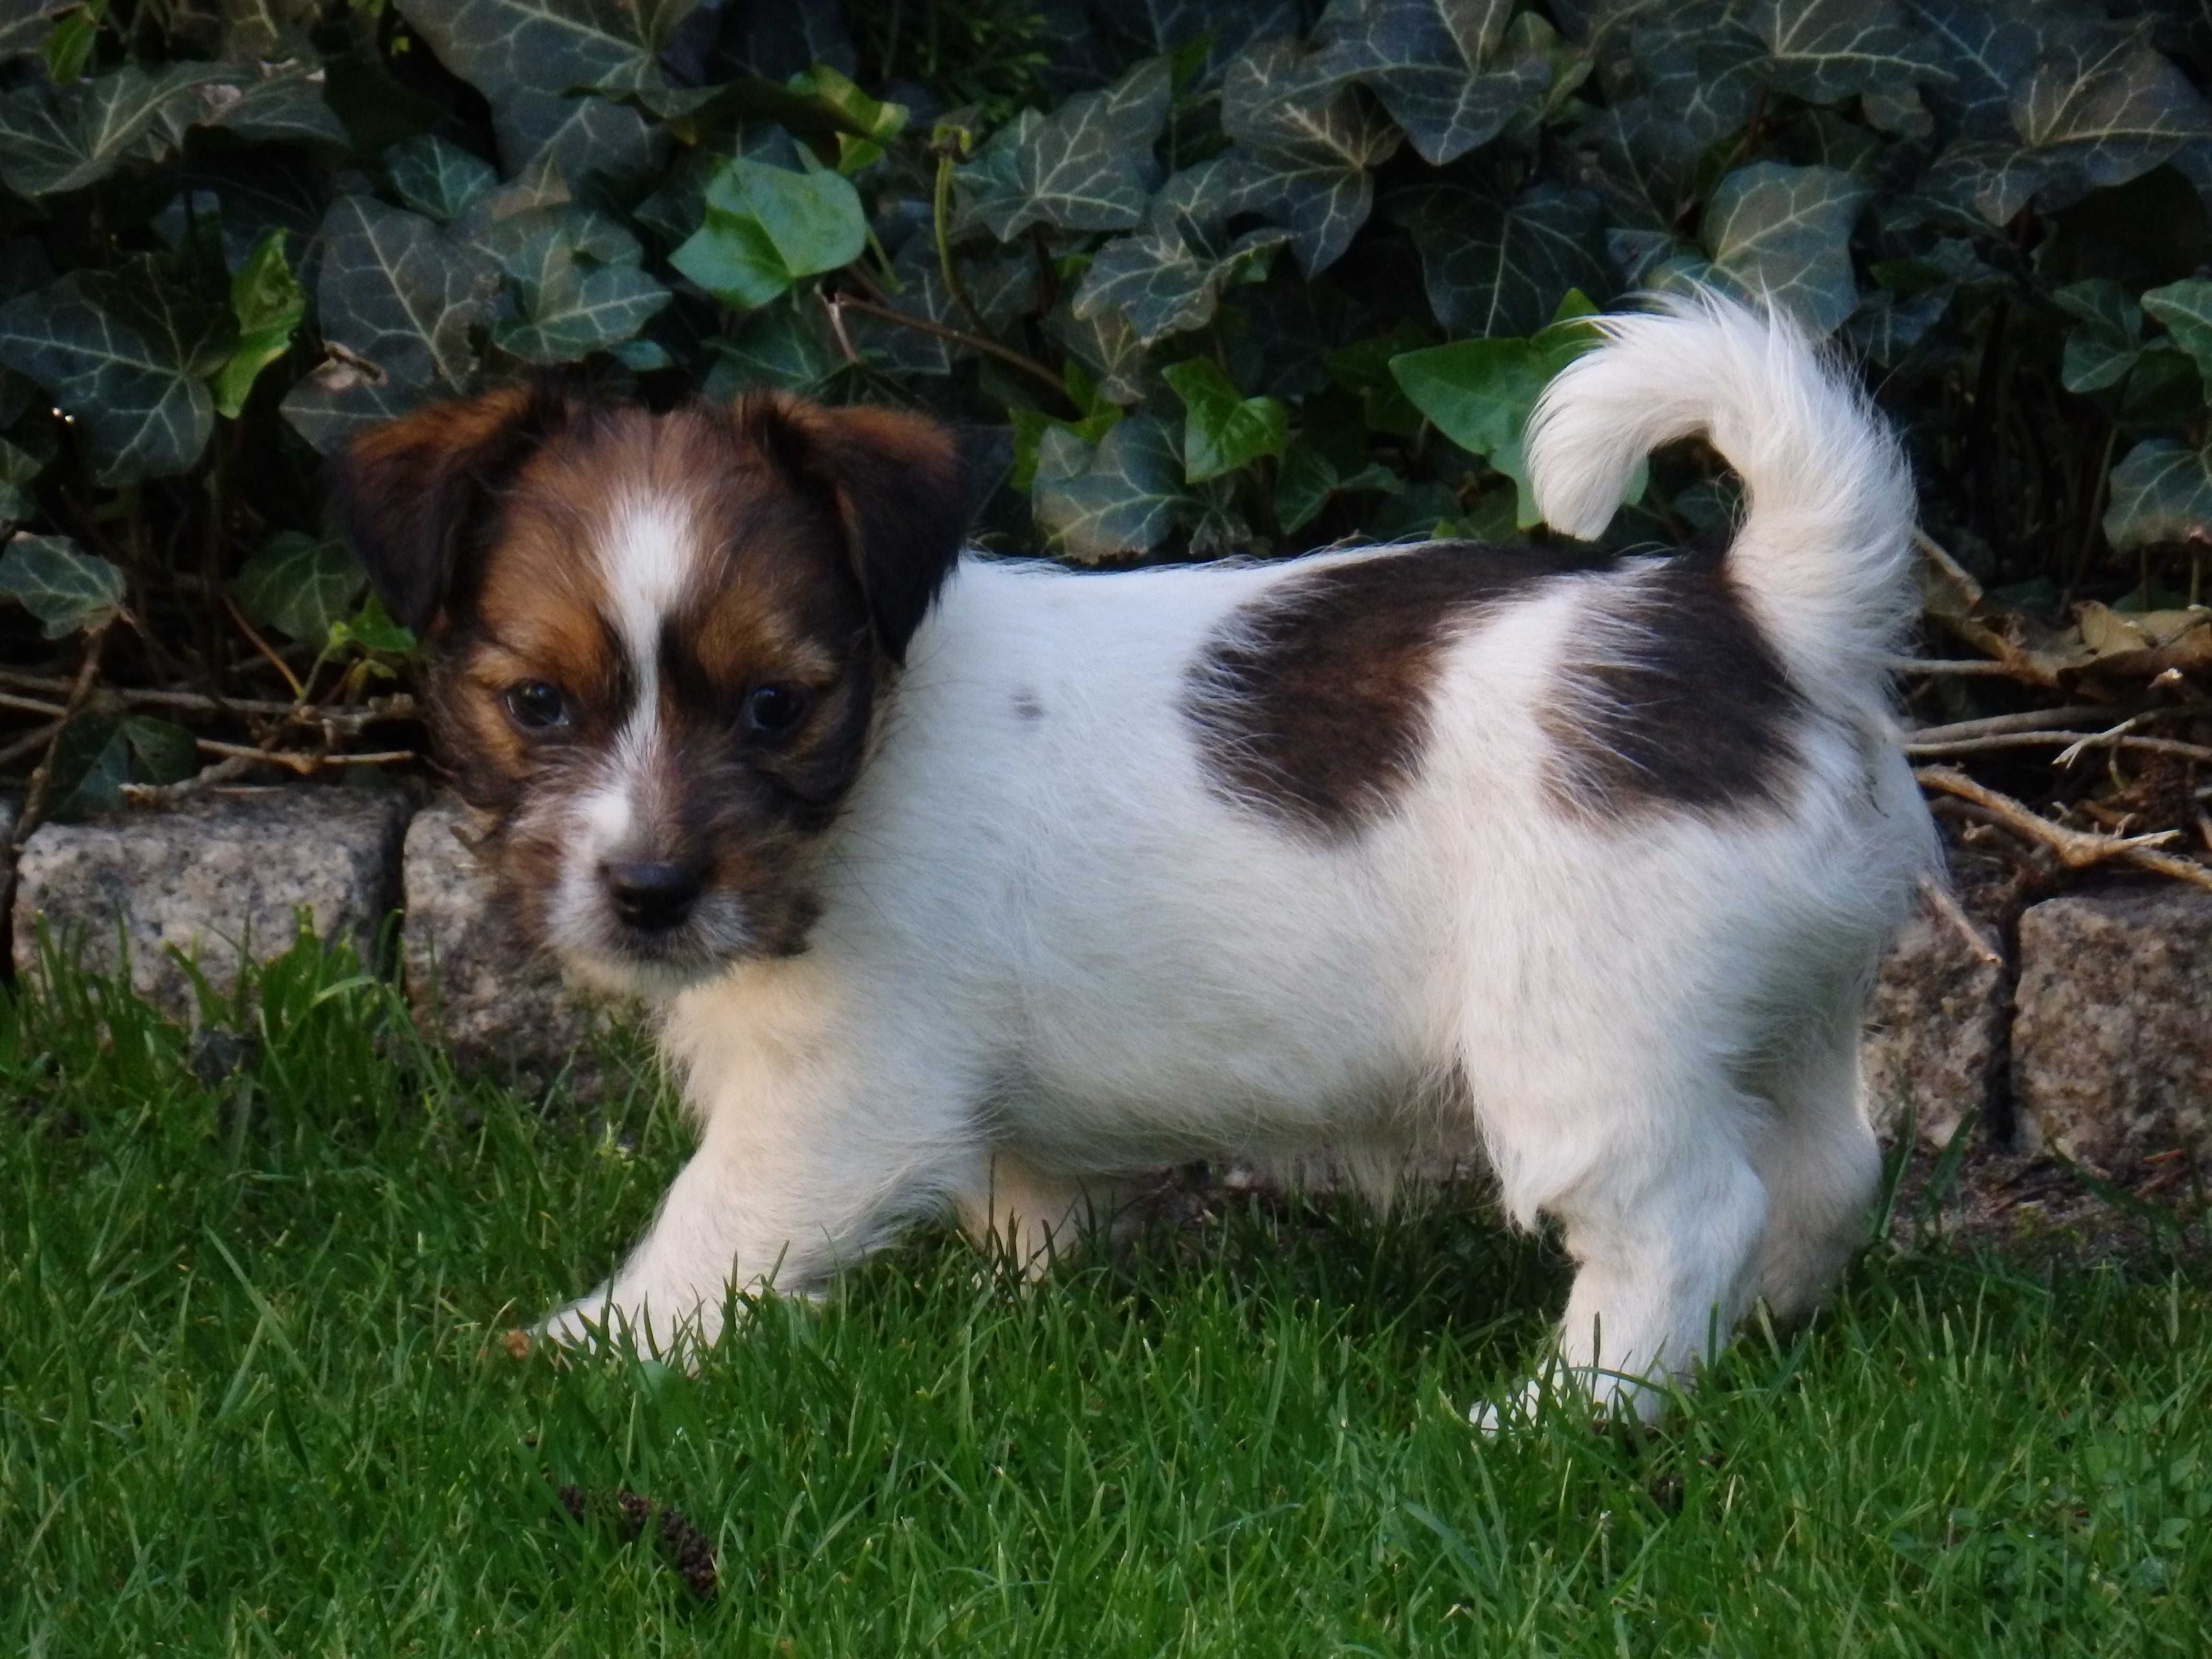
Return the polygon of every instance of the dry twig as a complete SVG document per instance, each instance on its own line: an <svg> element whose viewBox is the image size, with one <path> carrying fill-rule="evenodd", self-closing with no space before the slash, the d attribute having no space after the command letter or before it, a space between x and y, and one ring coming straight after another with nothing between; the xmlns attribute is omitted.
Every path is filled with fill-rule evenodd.
<svg viewBox="0 0 2212 1659"><path fill-rule="evenodd" d="M2124 706L2086 704L2033 710L1919 728L1904 733L1904 741L1912 744L1954 742L2014 732L2041 730L2075 723L2112 720L2138 712Z"/></svg>
<svg viewBox="0 0 2212 1659"><path fill-rule="evenodd" d="M2002 827L2053 852L2065 868L2080 870L2117 860L2212 890L2212 868L2154 849L2179 838L2178 830L2124 838L2078 830L2043 817L2016 799L1985 787L1951 767L1916 768L1914 776L1924 788L1950 795L1977 806Z"/></svg>
<svg viewBox="0 0 2212 1659"><path fill-rule="evenodd" d="M1061 377L1039 362L981 335L967 332L849 294L824 292L820 298L842 334L841 312L848 310L879 321L917 331L993 356L1052 388L1064 402L1073 402Z"/></svg>
<svg viewBox="0 0 2212 1659"><path fill-rule="evenodd" d="M116 617L112 615L91 629L86 635L82 661L48 735L40 762L28 780L23 802L6 850L4 868L0 868L0 913L11 902L21 850L46 817L52 790L54 763L59 739L69 723L85 705L96 685L106 643Z"/></svg>
<svg viewBox="0 0 2212 1659"><path fill-rule="evenodd" d="M2069 746L2069 753L2061 755L2052 764L2064 764L2087 748L2116 748L2139 752L2164 754L2202 763L2212 763L2212 748L2173 739L2143 737L2117 728L2106 732L2089 732L2069 730L2008 732L1954 741L1924 742L1907 739L1901 746L1907 757L1917 759L1945 758L1971 754L2057 744Z"/></svg>
<svg viewBox="0 0 2212 1659"><path fill-rule="evenodd" d="M402 721L418 718L419 709L413 696L398 692L353 705L305 704L271 699L234 698L178 689L100 687L88 704L96 713L124 708L156 708L246 720L278 719L338 735L356 735L364 726L382 721ZM65 695L73 683L66 679L0 668L0 684L24 691ZM0 707L21 708L29 712L58 712L47 704L0 694Z"/></svg>
<svg viewBox="0 0 2212 1659"><path fill-rule="evenodd" d="M2004 958L1963 909L1949 889L1939 881L1923 876L1918 884L1919 896L1935 917L1951 927L1978 959L1990 965L2002 967Z"/></svg>

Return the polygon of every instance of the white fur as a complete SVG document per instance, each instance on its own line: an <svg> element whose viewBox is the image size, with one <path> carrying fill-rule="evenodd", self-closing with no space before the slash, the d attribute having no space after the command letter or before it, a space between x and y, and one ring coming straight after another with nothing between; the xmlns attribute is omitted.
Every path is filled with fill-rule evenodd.
<svg viewBox="0 0 2212 1659"><path fill-rule="evenodd" d="M1909 534L1913 515L1911 477L1897 443L1851 384L1827 365L1784 315L1766 316L1709 293L1696 299L1655 295L1655 311L1595 319L1607 344L1570 363L1548 386L1529 424L1525 447L1534 495L1547 522L1569 534L1593 539L1610 523L1636 465L1660 444L1703 433L1746 485L1747 513L1729 551L1729 566L1759 621L1817 708L1879 720L1887 705L1883 665L1914 613Z"/></svg>
<svg viewBox="0 0 2212 1659"><path fill-rule="evenodd" d="M1651 1410L1650 1381L1685 1375L1759 1292L1785 1313L1809 1305L1858 1238L1877 1160L1856 1075L1859 1000L1871 963L1936 855L1926 812L1890 737L1875 650L1898 617L1910 507L1887 439L1789 331L1721 303L1607 322L1608 343L1571 368L1546 402L1531 447L1538 497L1571 530L1600 531L1644 445L1692 428L1709 430L1751 481L1751 515L1731 558L1797 684L1814 694L1784 799L1719 814L1662 811L1620 826L1564 812L1544 781L1557 759L1543 725L1562 652L1640 579L1639 568L1553 579L1480 617L1445 651L1419 776L1382 819L1341 844L1320 845L1210 788L1184 703L1189 668L1232 611L1315 562L1172 568L1102 577L969 558L913 642L884 736L830 838L821 920L802 956L739 963L667 1004L665 1037L702 1135L648 1236L613 1279L547 1322L562 1340L619 1322L665 1346L719 1330L730 1285L811 1292L915 1216L946 1206L1031 1252L1069 1231L1123 1173L1199 1154L1286 1158L1344 1146L1380 1173L1425 1136L1479 1131L1518 1223L1555 1216L1579 1267L1559 1339L1569 1378L1601 1399Z"/></svg>

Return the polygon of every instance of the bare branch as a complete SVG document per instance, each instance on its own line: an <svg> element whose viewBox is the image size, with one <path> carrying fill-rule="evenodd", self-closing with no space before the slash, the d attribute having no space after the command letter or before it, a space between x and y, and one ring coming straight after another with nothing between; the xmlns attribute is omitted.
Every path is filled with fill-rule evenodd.
<svg viewBox="0 0 2212 1659"><path fill-rule="evenodd" d="M2043 817L2016 799L1980 784L1953 768L1917 768L1913 775L1923 788L1948 794L1978 806L2002 826L2053 852L2068 869L2082 869L2117 860L2212 890L2212 868L2154 849L2179 838L2179 831L2167 830L2148 836L2122 838L2077 830Z"/></svg>

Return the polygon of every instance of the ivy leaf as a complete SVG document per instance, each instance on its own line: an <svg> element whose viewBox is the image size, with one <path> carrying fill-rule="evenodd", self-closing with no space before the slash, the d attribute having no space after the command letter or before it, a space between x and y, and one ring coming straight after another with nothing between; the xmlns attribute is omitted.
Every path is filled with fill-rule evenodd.
<svg viewBox="0 0 2212 1659"><path fill-rule="evenodd" d="M392 619L377 594L371 592L354 616L331 623L325 648L334 653L356 646L367 652L400 655L414 650L417 642L413 632Z"/></svg>
<svg viewBox="0 0 2212 1659"><path fill-rule="evenodd" d="M1074 558L1091 562L1118 555L1147 552L1164 539L1192 503L1183 483L1182 457L1167 424L1151 416L1133 415L1115 424L1090 456L1082 456L1082 441L1061 428L1048 431L1041 442L1032 508L1038 522L1056 545Z"/></svg>
<svg viewBox="0 0 2212 1659"><path fill-rule="evenodd" d="M1316 33L1320 47L1308 70L1314 88L1333 89L1354 78L1371 88L1425 161L1443 166L1496 137L1526 104L1541 96L1551 82L1551 66L1540 55L1493 62L1514 8L1512 0L1334 0Z"/></svg>
<svg viewBox="0 0 2212 1659"><path fill-rule="evenodd" d="M275 629L295 641L319 646L326 640L333 624L345 618L367 580L362 569L345 544L292 531L274 534L240 568L232 587L240 609L251 622Z"/></svg>
<svg viewBox="0 0 2212 1659"><path fill-rule="evenodd" d="M529 210L495 222L475 242L495 259L513 283L521 316L499 324L494 337L503 349L526 361L543 363L570 362L630 338L673 297L663 285L638 268L643 251L633 234L611 217L590 210L566 206Z"/></svg>
<svg viewBox="0 0 2212 1659"><path fill-rule="evenodd" d="M126 160L159 160L179 143L198 108L197 92L202 86L231 78L234 72L223 65L201 62L176 64L152 73L133 65L62 86L32 81L0 95L0 181L30 198L82 188L107 176Z"/></svg>
<svg viewBox="0 0 2212 1659"><path fill-rule="evenodd" d="M596 175L620 185L659 175L671 140L667 129L648 123L636 110L606 98L580 96L531 100L495 108L495 130L500 151L518 181L537 170L565 185Z"/></svg>
<svg viewBox="0 0 2212 1659"><path fill-rule="evenodd" d="M2065 20L2057 10L2002 3L1997 0L1905 0L1911 21L1933 50L1945 73L1929 86L1929 97L1952 131L1963 140L2013 142L2016 137L2010 116L2011 89L2026 76Z"/></svg>
<svg viewBox="0 0 2212 1659"><path fill-rule="evenodd" d="M1951 303L1953 290L1942 288L1907 295L1879 289L1867 297L1845 323L1843 337L1852 351L1886 368L1896 368L1940 319Z"/></svg>
<svg viewBox="0 0 2212 1659"><path fill-rule="evenodd" d="M1012 240L1032 225L1045 224L1066 230L1108 231L1131 228L1142 222L1157 173L1152 153L1167 117L1173 90L1172 65L1164 56L1144 62L1110 88L1073 97L1048 117L1024 110L954 175L963 198L952 230L957 236L980 226L1001 242Z"/></svg>
<svg viewBox="0 0 2212 1659"><path fill-rule="evenodd" d="M952 327L966 327L966 322L944 282L933 236L924 232L910 235L891 262L891 271L899 286L884 301L902 315ZM952 342L917 330L856 315L846 325L859 350L890 374L943 377L952 373L957 356Z"/></svg>
<svg viewBox="0 0 2212 1659"><path fill-rule="evenodd" d="M1809 101L1827 103L1875 90L1946 76L1939 52L1906 23L1893 0L1759 0L1753 9L1752 25L1767 48L1770 74L1778 88Z"/></svg>
<svg viewBox="0 0 2212 1659"><path fill-rule="evenodd" d="M334 454L362 431L404 415L422 399L423 388L396 380L369 364L335 353L294 385L279 406L285 419L319 453Z"/></svg>
<svg viewBox="0 0 2212 1659"><path fill-rule="evenodd" d="M850 177L883 157L885 145L906 128L909 112L902 104L874 99L835 68L817 62L810 70L792 78L787 89L797 96L813 99L840 119L838 171Z"/></svg>
<svg viewBox="0 0 2212 1659"><path fill-rule="evenodd" d="M1288 410L1279 399L1268 397L1243 398L1222 369L1210 359L1194 358L1164 368L1163 377L1184 404L1183 463L1185 481L1195 484L1243 467L1262 456L1281 457L1288 441Z"/></svg>
<svg viewBox="0 0 2212 1659"><path fill-rule="evenodd" d="M1101 310L1079 318L1065 301L1045 318L1045 332L1094 376L1097 398L1119 406L1130 407L1146 401L1158 387L1158 372L1134 325L1118 310Z"/></svg>
<svg viewBox="0 0 2212 1659"><path fill-rule="evenodd" d="M89 3L64 14L38 47L53 82L64 86L76 80L89 64L100 21Z"/></svg>
<svg viewBox="0 0 2212 1659"><path fill-rule="evenodd" d="M1405 396L1390 366L1394 358L1437 343L1433 331L1407 318L1397 323L1388 335L1354 341L1329 353L1325 360L1326 372L1335 386L1359 400L1362 425L1370 431L1411 438L1418 437L1425 417Z"/></svg>
<svg viewBox="0 0 2212 1659"><path fill-rule="evenodd" d="M751 387L775 386L817 397L846 366L814 306L802 308L788 299L740 317L731 333L708 342L714 360L702 390L707 398L726 398Z"/></svg>
<svg viewBox="0 0 2212 1659"><path fill-rule="evenodd" d="M2075 188L2108 187L2126 182L2166 161L2185 143L2212 136L2212 109L2175 66L2128 31L2101 38L2079 37L2060 41L2046 51L2029 76L2013 88L2010 106L2014 125L2026 147L2045 164L2063 173Z"/></svg>
<svg viewBox="0 0 2212 1659"><path fill-rule="evenodd" d="M1303 27L1299 0L1133 0L1130 3L1100 11L1100 22L1146 53L1171 52L1205 40L1206 50L1204 63L1197 67L1193 84L1200 88L1211 86L1228 62L1252 40L1294 34Z"/></svg>
<svg viewBox="0 0 2212 1659"><path fill-rule="evenodd" d="M1765 55L1761 41L1745 26L1741 8L1730 0L1673 0L1638 15L1630 31L1632 60L1650 106L1665 118L1649 130L1676 165L1692 165L1708 147L1743 128L1765 76Z"/></svg>
<svg viewBox="0 0 2212 1659"><path fill-rule="evenodd" d="M155 784L175 783L193 775L197 769L198 744L190 732L172 722L143 715L128 715L118 721L122 736L129 751L136 781Z"/></svg>
<svg viewBox="0 0 2212 1659"><path fill-rule="evenodd" d="M1188 530L1188 546L1193 558L1206 560L1230 557L1249 547L1253 540L1251 528L1238 507L1237 490L1231 480L1218 479L1196 487L1184 518Z"/></svg>
<svg viewBox="0 0 2212 1659"><path fill-rule="evenodd" d="M576 88L630 92L661 89L666 82L659 67L659 55L697 0L398 0L398 9L448 69L482 91L492 104L501 146L512 172L551 143L562 143L565 162L578 161L602 146L562 132L578 120L619 128L632 139L646 131L642 118L602 98L580 99L568 95ZM580 177L584 167L567 165L563 171Z"/></svg>
<svg viewBox="0 0 2212 1659"><path fill-rule="evenodd" d="M2195 362L2208 387L2212 387L2212 281L2193 278L2152 289L2141 295L2141 310L2164 325L2172 341Z"/></svg>
<svg viewBox="0 0 2212 1659"><path fill-rule="evenodd" d="M2061 380L2066 389L2081 394L2115 386L2127 377L2142 355L2142 319L2145 307L2112 278L2095 278L2060 288L2051 296L2059 307L2080 319L2080 325L2069 331L2063 351Z"/></svg>
<svg viewBox="0 0 2212 1659"><path fill-rule="evenodd" d="M498 187L498 173L488 161L436 135L425 132L386 149L381 159L393 190L408 207L441 223L454 220Z"/></svg>
<svg viewBox="0 0 2212 1659"><path fill-rule="evenodd" d="M1230 64L1223 92L1221 125L1251 173L1250 188L1259 204L1289 228L1291 249L1308 277L1339 259L1370 214L1374 196L1370 169L1389 160L1399 149L1402 137L1356 88L1317 94L1306 85L1302 56L1291 42L1275 40L1255 44Z"/></svg>
<svg viewBox="0 0 2212 1659"><path fill-rule="evenodd" d="M0 363L35 380L74 418L101 483L119 484L184 472L197 460L212 428L215 407L204 380L221 368L234 349L236 331L228 313L178 295L160 279L150 261L142 258L106 271L81 270L0 307Z"/></svg>
<svg viewBox="0 0 2212 1659"><path fill-rule="evenodd" d="M219 9L222 15L222 55L226 61L235 63L276 60L304 44L317 18L319 0L224 0Z"/></svg>
<svg viewBox="0 0 2212 1659"><path fill-rule="evenodd" d="M1407 398L1453 442L1482 458L1514 481L1517 490L1517 525L1524 530L1540 521L1528 483L1522 445L1527 422L1541 392L1559 369L1596 342L1596 334L1581 318L1589 313L1589 301L1577 293L1561 304L1559 320L1530 337L1469 339L1392 357L1389 369Z"/></svg>
<svg viewBox="0 0 2212 1659"><path fill-rule="evenodd" d="M0 11L0 62L21 55L40 52L54 25L52 20L76 8L78 0L19 0Z"/></svg>
<svg viewBox="0 0 2212 1659"><path fill-rule="evenodd" d="M240 70L229 78L201 84L193 125L218 128L250 140L282 143L313 143L343 146L351 143L348 131L325 99L325 72L320 65L296 60L252 75Z"/></svg>
<svg viewBox="0 0 2212 1659"><path fill-rule="evenodd" d="M1649 95L1638 94L1594 112L1582 131L1595 151L1583 175L1601 198L1616 226L1668 235L1695 198L1696 146L1690 143L1680 120L1662 112Z"/></svg>
<svg viewBox="0 0 2212 1659"><path fill-rule="evenodd" d="M402 389L461 388L476 367L470 331L490 324L499 271L483 251L441 234L428 218L360 196L346 196L332 204L323 222L324 254L318 283L318 319L321 333Z"/></svg>
<svg viewBox="0 0 2212 1659"><path fill-rule="evenodd" d="M28 487L43 470L43 464L36 456L6 438L0 438L0 532L33 515L36 506Z"/></svg>
<svg viewBox="0 0 2212 1659"><path fill-rule="evenodd" d="M2000 226L2009 222L2051 179L2054 171L2045 160L2008 141L1962 141L1948 148L1929 167L1921 181L1922 193L1936 201L1968 210L1987 225Z"/></svg>
<svg viewBox="0 0 2212 1659"><path fill-rule="evenodd" d="M1510 201L1452 185L1426 186L1398 201L1392 213L1407 225L1420 256L1430 305L1444 328L1456 335L1527 335L1544 325L1564 295L1576 289L1610 293L1612 276L1600 236L1600 210L1594 195L1547 183L1534 185Z"/></svg>
<svg viewBox="0 0 2212 1659"><path fill-rule="evenodd" d="M2172 543L2212 544L2212 454L2167 439L2151 439L2137 444L2111 472L2109 504L2103 520L2104 534L2115 550L2124 552L2141 546Z"/></svg>
<svg viewBox="0 0 2212 1659"><path fill-rule="evenodd" d="M17 534L0 556L0 592L15 599L40 621L46 638L58 639L112 620L121 606L125 588L122 572L107 560L88 553L69 537Z"/></svg>
<svg viewBox="0 0 2212 1659"><path fill-rule="evenodd" d="M1704 221L1704 235L1715 267L1747 291L1787 308L1818 336L1829 334L1856 309L1858 301L1848 240L1864 196L1864 187L1847 173L1826 167L1796 167L1761 161L1729 173L1715 190Z"/></svg>
<svg viewBox="0 0 2212 1659"><path fill-rule="evenodd" d="M1261 229L1228 240L1182 215L1175 215L1139 234L1109 241L1095 257L1072 304L1073 313L1079 321L1113 311L1125 317L1142 345L1149 346L1167 335L1201 326L1212 319L1223 290L1231 283L1264 275L1269 260L1288 239L1285 232Z"/></svg>
<svg viewBox="0 0 2212 1659"><path fill-rule="evenodd" d="M1358 423L1358 409L1354 406L1343 410L1346 419L1327 421L1325 408L1310 408L1308 429L1288 443L1277 480L1273 503L1277 521L1284 534L1294 536L1317 518L1334 495L1372 490L1395 495L1404 489L1404 480L1391 469L1366 458L1366 429Z"/></svg>
<svg viewBox="0 0 2212 1659"><path fill-rule="evenodd" d="M192 775L197 766L197 744L190 732L167 721L140 715L88 714L71 721L56 742L53 763L55 816L65 819L120 809L123 785L174 783Z"/></svg>
<svg viewBox="0 0 2212 1659"><path fill-rule="evenodd" d="M708 184L703 224L669 257L671 264L683 275L737 310L754 309L780 296L801 277L840 268L859 257L866 246L866 222L858 193L848 179L826 168L799 173L741 156L727 161Z"/></svg>
<svg viewBox="0 0 2212 1659"><path fill-rule="evenodd" d="M237 418L260 372L285 355L305 314L306 295L285 258L286 232L273 228L264 233L231 281L229 301L238 332L237 346L211 381L216 411L227 418Z"/></svg>

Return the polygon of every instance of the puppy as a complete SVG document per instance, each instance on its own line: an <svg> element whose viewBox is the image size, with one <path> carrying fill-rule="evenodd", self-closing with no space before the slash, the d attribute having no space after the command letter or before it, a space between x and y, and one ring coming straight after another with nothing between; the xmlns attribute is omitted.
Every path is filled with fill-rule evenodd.
<svg viewBox="0 0 2212 1659"><path fill-rule="evenodd" d="M1545 395L1526 444L1536 501L1559 532L1595 538L1654 446L1703 433L1744 479L1749 507L1723 557L1434 543L1103 575L962 553L967 489L952 438L916 416L759 394L659 414L526 388L435 405L363 435L339 466L339 511L386 605L426 636L438 727L514 920L586 973L651 998L701 1138L647 1237L613 1277L539 1328L564 1344L617 1326L665 1350L714 1339L737 1289L811 1292L915 1218L951 1206L970 1229L1039 1259L1133 1171L1200 1155L1283 1158L1335 1148L1379 1185L1424 1137L1479 1132L1516 1223L1555 1217L1577 1267L1553 1363L1600 1406L1647 1413L1760 1296L1781 1316L1809 1308L1861 1237L1879 1165L1855 1059L1863 992L1879 949L1938 855L1929 820L1893 738L1884 665L1911 613L1907 470L1877 417L1786 324L1712 298L1615 318Z"/></svg>

